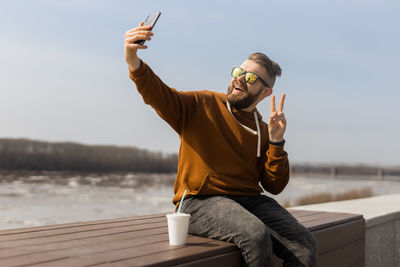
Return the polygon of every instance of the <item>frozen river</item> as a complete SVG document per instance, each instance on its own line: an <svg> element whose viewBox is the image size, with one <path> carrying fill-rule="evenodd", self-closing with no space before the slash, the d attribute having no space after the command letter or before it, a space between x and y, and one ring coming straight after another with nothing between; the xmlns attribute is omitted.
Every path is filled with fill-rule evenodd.
<svg viewBox="0 0 400 267"><path fill-rule="evenodd" d="M175 209L171 201L173 194L173 186L165 182L149 184L145 186L135 186L134 179L120 181L116 184L104 185L100 186L95 184L105 180L94 177L91 183L86 182L82 184L82 179L64 179L62 184L52 182L51 177L36 178L36 182L21 180L0 182L0 229L7 229L73 222L133 216L165 212L171 212ZM322 177L307 178L303 177L293 177L284 192L274 197L280 202L289 201L293 203L300 197L318 193L341 193L355 189L370 188L375 195L400 193L400 181L380 181L369 179L334 179Z"/></svg>

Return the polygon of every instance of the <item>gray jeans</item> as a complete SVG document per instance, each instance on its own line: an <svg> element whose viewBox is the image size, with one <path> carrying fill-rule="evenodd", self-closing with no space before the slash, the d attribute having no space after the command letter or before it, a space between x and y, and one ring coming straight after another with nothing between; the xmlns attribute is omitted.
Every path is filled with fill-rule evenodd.
<svg viewBox="0 0 400 267"><path fill-rule="evenodd" d="M189 230L189 234L221 240L234 243L238 246L242 253L244 262L244 266L272 266L272 251L284 261L284 266L316 266L317 250L317 242L309 230L302 225L285 209L281 206L273 199L264 195L257 196L191 196L183 201L181 209L183 212L191 214Z"/></svg>

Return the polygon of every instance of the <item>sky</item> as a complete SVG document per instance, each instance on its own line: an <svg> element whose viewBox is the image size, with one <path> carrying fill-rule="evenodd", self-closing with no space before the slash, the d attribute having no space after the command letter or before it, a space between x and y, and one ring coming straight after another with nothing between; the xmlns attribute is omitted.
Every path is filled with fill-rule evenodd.
<svg viewBox="0 0 400 267"><path fill-rule="evenodd" d="M275 84L274 93L279 100L282 93L287 94L284 110L287 119L286 142L285 148L291 162L317 164L371 164L383 166L400 166L400 87L400 30L400 1L339 0L279 1L120 1L49 1L41 0L31 1L7 0L0 3L0 138L25 138L55 142L68 141L89 144L131 146L167 153L179 153L179 137L149 106L145 105L134 84L129 78L123 51L123 39L126 31L136 26L154 11L161 11L162 15L154 29L154 35L146 50L138 54L159 76L168 85L179 90L208 90L226 92L230 79L231 68L241 64L252 52L263 52L281 65L282 75ZM257 105L264 119L268 120L271 100L268 98Z"/></svg>

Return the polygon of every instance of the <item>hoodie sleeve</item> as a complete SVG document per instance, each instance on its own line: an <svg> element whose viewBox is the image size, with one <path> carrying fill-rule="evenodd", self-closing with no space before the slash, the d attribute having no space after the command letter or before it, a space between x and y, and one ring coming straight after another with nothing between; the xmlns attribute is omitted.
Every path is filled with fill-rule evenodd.
<svg viewBox="0 0 400 267"><path fill-rule="evenodd" d="M147 64L142 61L140 67L134 71L129 68L129 76L135 83L138 91L142 96L145 103L151 106L159 115L165 121L179 134L181 133L183 125L196 105L197 98L194 92L181 92L167 86L151 69Z"/></svg>
<svg viewBox="0 0 400 267"><path fill-rule="evenodd" d="M284 150L283 146L278 146L270 144L267 150L266 157L265 167L265 171L262 176L261 183L264 189L269 192L276 195L283 191L287 184L289 180L289 174L290 170L289 166L288 155Z"/></svg>

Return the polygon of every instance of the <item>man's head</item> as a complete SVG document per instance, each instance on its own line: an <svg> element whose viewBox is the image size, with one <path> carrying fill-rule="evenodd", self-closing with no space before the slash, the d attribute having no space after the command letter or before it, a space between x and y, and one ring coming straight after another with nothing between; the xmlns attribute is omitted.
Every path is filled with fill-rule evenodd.
<svg viewBox="0 0 400 267"><path fill-rule="evenodd" d="M272 94L272 87L274 86L276 77L281 75L281 69L278 63L274 62L265 55L261 53L253 53L241 64L240 68L233 69L232 74L232 79L228 88L227 97L228 101L233 107L247 111L253 110L260 101L266 97Z"/></svg>

